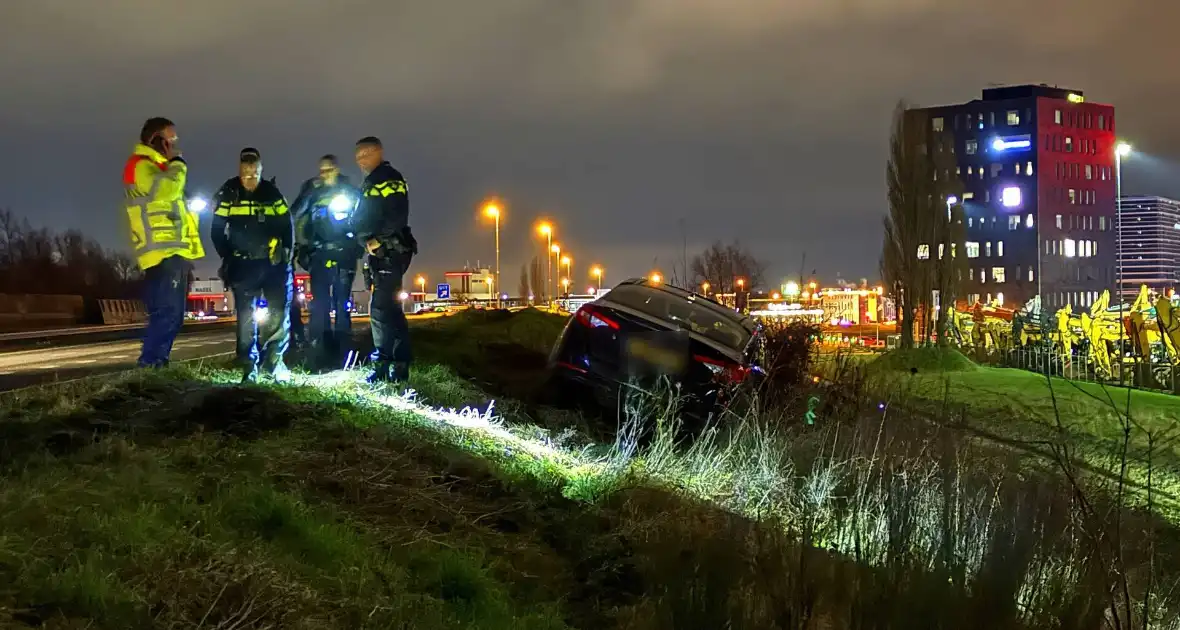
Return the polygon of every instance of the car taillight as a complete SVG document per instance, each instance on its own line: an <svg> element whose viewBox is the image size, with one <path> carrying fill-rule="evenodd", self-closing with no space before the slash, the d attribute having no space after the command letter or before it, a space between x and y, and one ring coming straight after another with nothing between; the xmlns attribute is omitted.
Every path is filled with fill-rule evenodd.
<svg viewBox="0 0 1180 630"><path fill-rule="evenodd" d="M733 385L739 384L745 380L749 373L749 369L744 366L731 362L718 360L700 355L694 355L694 360L708 368L712 373L715 380L724 384Z"/></svg>
<svg viewBox="0 0 1180 630"><path fill-rule="evenodd" d="M593 328L607 327L614 330L620 330L620 325L609 317L605 315L601 308L588 304L584 304L576 313L574 317L576 321L588 327Z"/></svg>

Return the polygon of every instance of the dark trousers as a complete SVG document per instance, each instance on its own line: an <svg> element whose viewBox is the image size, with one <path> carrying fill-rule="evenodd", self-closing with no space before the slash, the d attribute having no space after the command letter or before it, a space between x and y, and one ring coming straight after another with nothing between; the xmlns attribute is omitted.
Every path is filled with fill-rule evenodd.
<svg viewBox="0 0 1180 630"><path fill-rule="evenodd" d="M159 264L144 271L144 299L148 320L144 333L141 354L137 363L144 367L162 367L168 363L173 344L184 322L189 273L192 267L191 262L179 256L171 256Z"/></svg>
<svg viewBox="0 0 1180 630"><path fill-rule="evenodd" d="M234 297L237 316L237 359L244 366L254 368L261 362L265 369L273 369L282 359L289 345L290 311L289 306L293 290L293 271L290 265L273 264L265 260L236 260L229 267L230 282ZM261 299L265 301L265 316L258 313L258 303Z"/></svg>
<svg viewBox="0 0 1180 630"><path fill-rule="evenodd" d="M326 341L344 343L351 337L351 315L350 311L352 287L355 280L357 261L340 261L326 257L312 257L310 275L311 291L313 298L310 307L309 338L312 343L322 343ZM330 326L331 311L335 310L334 326Z"/></svg>
<svg viewBox="0 0 1180 630"><path fill-rule="evenodd" d="M379 257L370 257L369 262L373 285L370 306L370 318L374 347L374 351L371 357L373 361L384 363L411 363L412 357L409 336L408 324L399 295L402 290L403 276L406 270L401 261L393 258Z"/></svg>
<svg viewBox="0 0 1180 630"><path fill-rule="evenodd" d="M293 294L290 304L290 334L293 342L301 342L305 341L305 335L304 326L302 318L302 308L298 296Z"/></svg>

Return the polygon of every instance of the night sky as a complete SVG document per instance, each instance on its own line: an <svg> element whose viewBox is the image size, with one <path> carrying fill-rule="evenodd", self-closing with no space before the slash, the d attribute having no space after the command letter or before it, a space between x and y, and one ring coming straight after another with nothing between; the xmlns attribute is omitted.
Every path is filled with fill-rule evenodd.
<svg viewBox="0 0 1180 630"><path fill-rule="evenodd" d="M605 265L608 282L660 267L666 274L682 252L680 220L684 218L690 253L712 240L739 238L770 263L772 278L798 273L802 255L823 279L876 277L884 199L884 164L891 111L899 97L927 106L969 100L989 83L1050 83L1084 91L1089 100L1115 104L1122 136L1139 150L1125 165L1124 191L1180 196L1180 86L1174 64L1180 57L1180 4L1173 0L571 0L195 0L183 3L157 0L5 0L0 5L0 203L53 228L80 227L112 247L126 244L120 185L120 170L145 117L160 115L175 119L190 170L190 189L208 194L236 171L237 151L247 144L261 149L267 173L291 199L322 153L337 153L351 164L352 145L361 135L378 135L409 182L412 226L423 250L411 271L439 281L443 269L492 260L493 230L476 216L479 202L493 193L507 202L502 238L504 284L514 293L520 268L537 243L530 228L540 215L550 216L583 281L591 261Z"/></svg>

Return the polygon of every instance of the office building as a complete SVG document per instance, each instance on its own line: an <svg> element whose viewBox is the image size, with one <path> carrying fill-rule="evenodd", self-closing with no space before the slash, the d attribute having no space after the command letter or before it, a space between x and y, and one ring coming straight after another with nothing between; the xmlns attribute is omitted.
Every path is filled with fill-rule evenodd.
<svg viewBox="0 0 1180 630"><path fill-rule="evenodd" d="M1165 294L1177 288L1177 274L1180 267L1180 201L1156 196L1125 196L1121 200L1122 223L1120 233L1122 241L1122 282L1124 295L1135 295L1143 285Z"/></svg>
<svg viewBox="0 0 1180 630"><path fill-rule="evenodd" d="M1054 310L1068 304L1076 309L1089 307L1105 289L1114 288L1116 252L1115 203L1115 123L1113 106L1087 102L1082 92L1039 84L984 89L980 99L956 105L925 108L934 132L944 132L954 146L934 148L953 151L957 164L954 172L940 173L936 177L958 177L963 183L969 265L966 294L977 300L998 300L1010 307L1019 307L1038 294L1044 306Z"/></svg>

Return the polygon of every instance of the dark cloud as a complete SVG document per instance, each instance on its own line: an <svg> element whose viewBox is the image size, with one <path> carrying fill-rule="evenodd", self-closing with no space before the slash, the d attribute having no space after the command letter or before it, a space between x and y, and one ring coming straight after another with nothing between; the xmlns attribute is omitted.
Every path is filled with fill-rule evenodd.
<svg viewBox="0 0 1180 630"><path fill-rule="evenodd" d="M1168 0L1117 3L1080 0L961 2L850 0L471 0L302 2L205 0L184 4L143 1L11 0L0 6L0 127L6 150L0 170L0 201L52 226L82 226L112 245L124 242L116 177L141 119L158 113L177 119L197 187L208 189L232 173L237 149L248 144L262 148L268 169L290 193L325 151L347 155L353 139L375 133L391 144L393 158L411 180L413 223L425 247L419 269L437 278L442 269L491 257L491 229L476 222L476 205L488 193L508 199L503 248L505 282L511 285L534 243L527 228L542 213L551 217L584 271L591 260L609 266L612 278L641 273L681 256L681 218L691 245L739 237L772 262L775 274L796 273L803 253L824 276L875 276L889 115L898 97L926 104L973 99L987 83L1046 82L1067 85L1118 107L1121 132L1150 156L1127 168L1128 188L1180 196L1180 128L1173 115L1180 89L1167 65L1180 51L1170 28L1180 17L1180 5Z"/></svg>

